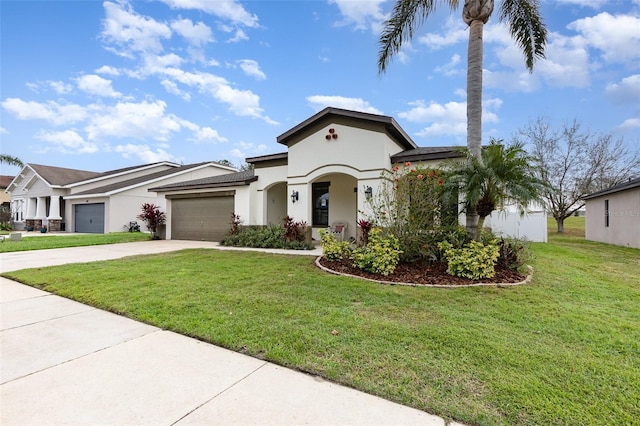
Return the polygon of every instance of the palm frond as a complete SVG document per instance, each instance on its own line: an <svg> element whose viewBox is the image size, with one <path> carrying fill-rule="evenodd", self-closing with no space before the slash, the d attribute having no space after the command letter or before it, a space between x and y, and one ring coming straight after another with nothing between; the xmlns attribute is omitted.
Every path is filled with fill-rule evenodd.
<svg viewBox="0 0 640 426"><path fill-rule="evenodd" d="M415 31L427 18L436 8L437 0L398 0L395 4L393 10L389 19L384 23L384 27L379 40L380 48L378 58L378 65L379 73L384 73L393 55L399 52L404 42L412 38ZM459 0L439 0L446 1L452 10L457 9Z"/></svg>
<svg viewBox="0 0 640 426"><path fill-rule="evenodd" d="M531 73L536 60L546 58L544 53L547 36L547 31L540 13L538 0L503 0L499 17L500 21L507 21L511 35L524 53L527 67Z"/></svg>

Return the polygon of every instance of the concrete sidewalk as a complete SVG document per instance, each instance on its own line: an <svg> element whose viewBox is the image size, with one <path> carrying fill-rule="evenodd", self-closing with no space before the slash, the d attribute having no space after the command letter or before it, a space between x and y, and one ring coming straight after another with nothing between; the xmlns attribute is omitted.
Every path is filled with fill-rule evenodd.
<svg viewBox="0 0 640 426"><path fill-rule="evenodd" d="M116 425L231 424L395 424L445 425L441 418L314 377L119 316L5 279L0 277L0 424L112 424ZM83 262L198 247L212 247L212 243L181 241L152 241L101 246L0 254L0 270L4 271L74 262Z"/></svg>

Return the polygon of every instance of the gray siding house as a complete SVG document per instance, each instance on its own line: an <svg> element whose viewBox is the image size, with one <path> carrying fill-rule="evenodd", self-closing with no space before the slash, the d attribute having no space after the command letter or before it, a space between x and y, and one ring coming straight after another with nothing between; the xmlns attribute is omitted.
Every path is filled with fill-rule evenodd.
<svg viewBox="0 0 640 426"><path fill-rule="evenodd" d="M586 239L616 245L636 248L640 248L640 177L588 195L582 198L586 201L586 222L585 235Z"/></svg>

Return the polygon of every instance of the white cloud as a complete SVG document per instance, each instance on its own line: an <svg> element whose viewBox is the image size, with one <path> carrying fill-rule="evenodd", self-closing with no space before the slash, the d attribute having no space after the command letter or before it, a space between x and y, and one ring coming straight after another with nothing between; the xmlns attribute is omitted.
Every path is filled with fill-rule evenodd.
<svg viewBox="0 0 640 426"><path fill-rule="evenodd" d="M329 0L329 4L333 4L337 5L343 18L337 25L353 25L356 30L366 30L370 28L372 32L378 34L381 30L384 22L388 16L382 12L381 5L387 0L372 0L364 1L342 0Z"/></svg>
<svg viewBox="0 0 640 426"><path fill-rule="evenodd" d="M180 90L176 83L170 80L164 79L161 82L161 84L165 89L168 93L175 94L173 95L179 96L183 99L187 101L191 101L191 95L187 92Z"/></svg>
<svg viewBox="0 0 640 426"><path fill-rule="evenodd" d="M454 54L448 63L442 66L435 68L435 71L442 74L446 76L451 76L460 75L464 70L457 67L460 63L462 57L458 54Z"/></svg>
<svg viewBox="0 0 640 426"><path fill-rule="evenodd" d="M91 74L92 75L84 75L76 79L76 82L79 89L89 94L106 97L117 98L121 97L122 94L114 90L111 85L113 81L99 77L101 76Z"/></svg>
<svg viewBox="0 0 640 426"><path fill-rule="evenodd" d="M164 161L173 161L177 160L162 147L155 148L155 150L148 145L144 144L126 144L124 145L117 145L114 150L119 153L121 153L123 157L128 159L134 157L138 158L145 163L152 163Z"/></svg>
<svg viewBox="0 0 640 426"><path fill-rule="evenodd" d="M444 28L444 33L428 33L418 38L418 42L425 45L433 50L439 50L445 47L457 44L464 41L465 43L468 39L468 29L466 25L459 16L454 17L449 17L445 23Z"/></svg>
<svg viewBox="0 0 640 426"><path fill-rule="evenodd" d="M48 81L49 85L56 93L60 95L67 94L71 93L73 90L73 86L70 84L59 81Z"/></svg>
<svg viewBox="0 0 640 426"><path fill-rule="evenodd" d="M237 61L240 67L246 74L255 78L259 80L265 80L267 75L261 70L259 65L257 61L249 59L243 59Z"/></svg>
<svg viewBox="0 0 640 426"><path fill-rule="evenodd" d="M104 74L113 76L117 76L121 75L121 74L120 70L114 67L106 65L102 66L94 71L99 74Z"/></svg>
<svg viewBox="0 0 640 426"><path fill-rule="evenodd" d="M640 17L629 15L612 15L606 12L594 16L577 20L569 24L567 28L572 29L581 34L585 39L587 44L601 51L604 60L611 63L618 63L627 64L637 67L640 56Z"/></svg>
<svg viewBox="0 0 640 426"><path fill-rule="evenodd" d="M249 38L243 30L239 29L235 31L235 36L227 40L227 43L235 43L237 42L249 40Z"/></svg>
<svg viewBox="0 0 640 426"><path fill-rule="evenodd" d="M555 0L560 3L564 3L573 5L577 6L588 7L595 9L598 9L605 4L611 0L587 0L589 1L581 0Z"/></svg>
<svg viewBox="0 0 640 426"><path fill-rule="evenodd" d="M213 143L219 142L223 143L228 142L228 139L219 135L218 131L209 127L204 127L197 130L195 134L195 139L200 142L215 142Z"/></svg>
<svg viewBox="0 0 640 426"><path fill-rule="evenodd" d="M171 28L187 40L191 45L198 46L214 41L211 29L201 21L194 25L190 19L179 19L171 22Z"/></svg>
<svg viewBox="0 0 640 426"><path fill-rule="evenodd" d="M163 50L161 39L167 39L171 37L171 30L167 24L159 22L151 18L137 14L127 3L118 4L106 1L103 3L105 10L106 16L103 22L103 26L102 37L106 40L114 43L123 47L127 50L142 52L159 52ZM127 54L125 50L123 55Z"/></svg>
<svg viewBox="0 0 640 426"><path fill-rule="evenodd" d="M318 111L326 107L334 107L382 115L383 112L372 106L366 101L360 98L352 98L340 96L334 96L314 95L306 98L310 105L314 110Z"/></svg>
<svg viewBox="0 0 640 426"><path fill-rule="evenodd" d="M611 83L606 86L605 93L614 103L620 104L624 104L628 103L637 105L640 99L640 74L636 74L622 79L619 83Z"/></svg>
<svg viewBox="0 0 640 426"><path fill-rule="evenodd" d="M0 134L7 134L8 132L4 127L0 127Z"/></svg>
<svg viewBox="0 0 640 426"><path fill-rule="evenodd" d="M63 105L53 101L49 101L45 103L30 101L26 101L16 98L7 98L1 104L3 108L20 120L29 120L38 119L47 121L55 125L61 125L73 123L85 120L88 115L84 107L74 104L69 104Z"/></svg>
<svg viewBox="0 0 640 426"><path fill-rule="evenodd" d="M171 134L180 131L182 125L180 119L174 115L165 113L166 103L162 101L149 102L145 101L139 103L127 102L120 102L113 106L103 107L94 107L93 113L85 129L89 141L101 140L113 137L118 138L130 138L143 139L150 138L162 141L168 140Z"/></svg>
<svg viewBox="0 0 640 426"><path fill-rule="evenodd" d="M255 145L256 144L241 141L236 144L236 147L230 150L229 153L230 157L238 158L243 160L248 157L262 154L267 150L267 146L263 144Z"/></svg>
<svg viewBox="0 0 640 426"><path fill-rule="evenodd" d="M229 20L235 24L240 24L249 27L258 27L258 16L249 13L239 2L233 0L160 0L174 9L193 9L198 10Z"/></svg>
<svg viewBox="0 0 640 426"><path fill-rule="evenodd" d="M640 129L640 117L636 118L631 118L626 120L618 126L617 125L617 130L624 131L632 131L636 129Z"/></svg>
<svg viewBox="0 0 640 426"><path fill-rule="evenodd" d="M65 130L63 131L39 131L34 137L38 139L51 144L55 150L65 153L75 153L79 154L94 153L98 151L98 147L95 143L87 142L74 130Z"/></svg>
<svg viewBox="0 0 640 426"><path fill-rule="evenodd" d="M420 123L432 123L420 131L416 135L424 137L429 137L443 135L466 135L467 129L466 102L458 102L452 101L444 104L440 104L432 101L427 105L422 99L408 103L412 108L407 111L399 113L399 117L411 122ZM493 111L498 110L502 103L500 99L494 98L483 101L483 114L482 118L484 123L499 122L497 114Z"/></svg>

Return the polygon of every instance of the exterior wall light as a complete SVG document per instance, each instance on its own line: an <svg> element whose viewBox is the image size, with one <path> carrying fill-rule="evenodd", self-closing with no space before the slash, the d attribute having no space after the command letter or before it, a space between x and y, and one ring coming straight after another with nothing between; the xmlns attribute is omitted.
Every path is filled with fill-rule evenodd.
<svg viewBox="0 0 640 426"><path fill-rule="evenodd" d="M293 190L293 192L291 194L291 199L292 203L294 203L299 200L299 195L298 191Z"/></svg>
<svg viewBox="0 0 640 426"><path fill-rule="evenodd" d="M365 194L366 199L368 199L368 200L372 198L373 191L371 186L367 186L364 192Z"/></svg>

